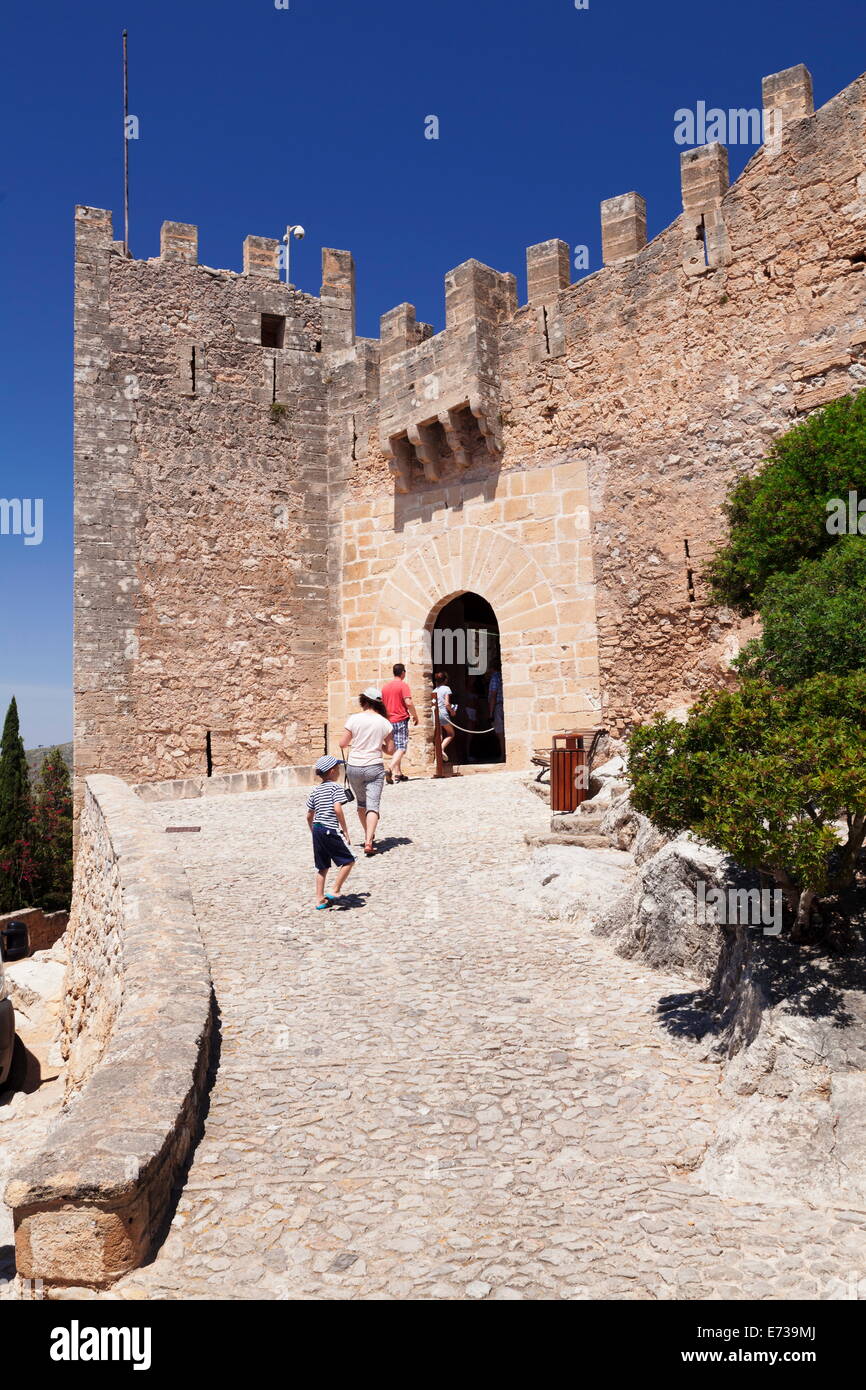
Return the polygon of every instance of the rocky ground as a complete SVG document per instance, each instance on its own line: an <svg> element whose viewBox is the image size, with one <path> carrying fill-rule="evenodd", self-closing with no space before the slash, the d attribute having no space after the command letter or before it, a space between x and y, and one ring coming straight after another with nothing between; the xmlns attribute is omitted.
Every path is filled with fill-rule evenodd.
<svg viewBox="0 0 866 1390"><path fill-rule="evenodd" d="M221 1010L221 1051L206 1127L167 1239L153 1263L123 1280L111 1296L127 1298L734 1298L856 1298L863 1272L865 1212L813 1209L790 1200L745 1201L709 1193L695 1169L735 1101L719 1087L720 1068L666 1028L657 1006L690 982L620 957L590 930L596 906L633 873L628 853L544 846L530 854L523 837L548 830L549 810L511 773L408 783L386 790L381 857L359 861L349 883L356 897L327 913L316 913L303 790L191 801L152 807L162 824L201 825L201 833L170 836L189 872ZM553 875L588 892L571 921Z"/></svg>

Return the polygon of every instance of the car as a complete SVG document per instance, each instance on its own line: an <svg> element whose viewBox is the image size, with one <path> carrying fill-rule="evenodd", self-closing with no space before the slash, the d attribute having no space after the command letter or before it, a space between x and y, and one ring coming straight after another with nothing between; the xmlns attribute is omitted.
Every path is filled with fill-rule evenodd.
<svg viewBox="0 0 866 1390"><path fill-rule="evenodd" d="M0 1086L5 1085L11 1069L15 1042L15 1017L12 1003L9 997L2 963L0 963Z"/></svg>

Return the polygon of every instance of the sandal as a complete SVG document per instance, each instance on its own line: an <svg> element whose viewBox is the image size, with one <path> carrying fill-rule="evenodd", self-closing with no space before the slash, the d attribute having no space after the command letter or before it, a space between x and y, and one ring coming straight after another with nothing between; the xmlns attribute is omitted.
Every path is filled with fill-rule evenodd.
<svg viewBox="0 0 866 1390"><path fill-rule="evenodd" d="M379 852L375 845L369 847L365 845L364 848L364 852L367 857L371 857L375 855Z"/></svg>

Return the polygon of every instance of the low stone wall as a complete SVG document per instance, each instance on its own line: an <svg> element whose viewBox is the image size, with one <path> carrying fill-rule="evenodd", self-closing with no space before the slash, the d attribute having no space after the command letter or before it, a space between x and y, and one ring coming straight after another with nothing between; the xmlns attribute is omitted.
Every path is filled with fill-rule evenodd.
<svg viewBox="0 0 866 1390"><path fill-rule="evenodd" d="M238 772L135 784L133 789L143 801L149 802L185 799L269 790L280 790L290 787L313 784L315 780L314 767L293 765L261 770L243 771Z"/></svg>
<svg viewBox="0 0 866 1390"><path fill-rule="evenodd" d="M63 934L68 924L70 914L62 910L46 913L41 908L24 908L16 911L0 915L0 931L11 922L20 922L26 926L28 935L28 954L50 949Z"/></svg>
<svg viewBox="0 0 866 1390"><path fill-rule="evenodd" d="M185 871L132 788L114 777L94 776L87 781L68 946L68 968L61 1042L69 1063L69 1085L64 1111L38 1151L11 1177L5 1197L14 1212L18 1274L49 1287L69 1285L104 1288L148 1257L169 1213L174 1189L196 1137L206 1084L212 1022L211 982Z"/></svg>

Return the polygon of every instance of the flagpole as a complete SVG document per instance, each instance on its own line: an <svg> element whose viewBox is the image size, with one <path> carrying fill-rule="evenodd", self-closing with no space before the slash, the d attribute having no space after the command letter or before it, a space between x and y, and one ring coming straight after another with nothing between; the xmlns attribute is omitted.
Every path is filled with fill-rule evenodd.
<svg viewBox="0 0 866 1390"><path fill-rule="evenodd" d="M123 30L123 108L124 166L124 253L129 256L129 155L128 124L128 71L127 48L127 30Z"/></svg>

